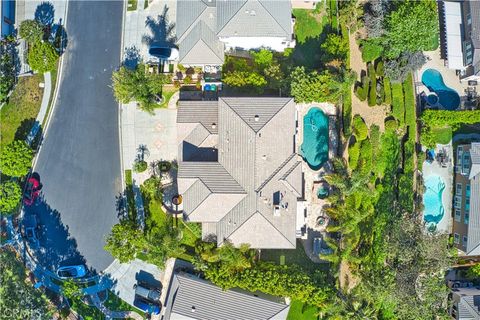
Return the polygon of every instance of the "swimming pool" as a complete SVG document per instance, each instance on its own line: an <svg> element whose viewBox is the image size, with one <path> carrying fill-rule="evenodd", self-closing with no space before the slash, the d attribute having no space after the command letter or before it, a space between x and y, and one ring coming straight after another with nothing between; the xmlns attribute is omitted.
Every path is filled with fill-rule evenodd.
<svg viewBox="0 0 480 320"><path fill-rule="evenodd" d="M304 117L303 120L303 142L300 148L300 153L311 169L316 170L320 169L323 164L328 160L329 142L329 118L317 107L312 107Z"/></svg>
<svg viewBox="0 0 480 320"><path fill-rule="evenodd" d="M433 92L438 96L439 104L448 110L453 110L457 109L460 104L460 98L458 93L454 90L446 86L443 80L443 78L440 72L434 69L428 69L423 72L422 78L422 82L429 90Z"/></svg>
<svg viewBox="0 0 480 320"><path fill-rule="evenodd" d="M425 188L425 192L423 196L424 212L424 220L427 224L430 230L431 226L436 226L442 219L444 215L444 209L442 201L443 192L445 188L445 184L441 177L437 175L431 175L426 177L424 181Z"/></svg>

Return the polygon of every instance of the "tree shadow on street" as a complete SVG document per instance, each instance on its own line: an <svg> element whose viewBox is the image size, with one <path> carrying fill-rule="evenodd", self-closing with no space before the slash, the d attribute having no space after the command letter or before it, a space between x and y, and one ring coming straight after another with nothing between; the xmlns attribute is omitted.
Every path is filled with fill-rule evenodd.
<svg viewBox="0 0 480 320"><path fill-rule="evenodd" d="M75 239L71 237L68 226L64 225L61 219L60 213L49 206L42 194L33 205L25 207L25 215L36 215L39 227L38 237L39 241L39 248L33 252L38 263L42 266L54 272L61 266L86 264L86 260L77 248L77 243Z"/></svg>
<svg viewBox="0 0 480 320"><path fill-rule="evenodd" d="M150 47L154 46L167 47L175 47L176 38L174 34L175 24L170 22L168 19L168 14L169 8L166 6L164 6L163 11L156 19L148 16L144 25L149 29L150 33L142 35L142 42Z"/></svg>

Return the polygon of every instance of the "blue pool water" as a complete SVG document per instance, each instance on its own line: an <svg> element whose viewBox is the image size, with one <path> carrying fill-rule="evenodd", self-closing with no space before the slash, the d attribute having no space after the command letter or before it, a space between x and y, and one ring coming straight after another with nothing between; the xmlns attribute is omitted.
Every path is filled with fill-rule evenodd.
<svg viewBox="0 0 480 320"><path fill-rule="evenodd" d="M329 121L327 116L317 107L312 107L304 117L303 122L303 142L300 148L300 153L311 169L316 170L320 169L323 164L328 160L329 142Z"/></svg>
<svg viewBox="0 0 480 320"><path fill-rule="evenodd" d="M458 93L454 90L446 86L443 80L443 78L440 72L434 69L428 69L423 72L422 78L422 83L432 92L436 93L439 99L439 103L447 110L453 110L457 109L460 104L460 98Z"/></svg>
<svg viewBox="0 0 480 320"><path fill-rule="evenodd" d="M425 178L424 182L425 188L425 192L423 196L424 212L424 219L428 225L432 224L436 225L441 221L444 215L444 208L442 202L442 197L445 185L441 177L436 175L430 175Z"/></svg>

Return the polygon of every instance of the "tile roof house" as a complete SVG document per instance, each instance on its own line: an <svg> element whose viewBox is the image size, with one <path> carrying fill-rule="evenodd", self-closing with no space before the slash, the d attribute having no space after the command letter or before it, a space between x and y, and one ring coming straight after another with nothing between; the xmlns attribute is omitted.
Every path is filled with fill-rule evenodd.
<svg viewBox="0 0 480 320"><path fill-rule="evenodd" d="M179 51L179 63L187 65L223 65L225 50L238 47L246 50L263 47L268 47L277 51L282 51L286 48L294 46L293 33L293 24L291 14L291 0L177 0L176 35Z"/></svg>
<svg viewBox="0 0 480 320"><path fill-rule="evenodd" d="M480 288L471 287L469 288L458 288L452 290L452 305L449 310L450 314L454 319L459 320L469 320L480 319Z"/></svg>
<svg viewBox="0 0 480 320"><path fill-rule="evenodd" d="M174 274L170 287L168 296L164 306L164 320L189 319L201 319L220 320L229 319L233 320L238 319L263 319L282 320L286 319L289 310L289 306L274 297L261 294L257 294L237 289L232 289L225 291L209 282L187 273Z"/></svg>
<svg viewBox="0 0 480 320"><path fill-rule="evenodd" d="M301 159L296 152L295 140L296 130L296 108L292 98L221 98L217 101L179 101L177 119L179 150L178 191L183 197L183 210L185 219L202 223L203 239L216 239L219 246L227 239L236 245L248 243L254 248L296 248L296 228L297 200L303 198L303 177Z"/></svg>
<svg viewBox="0 0 480 320"><path fill-rule="evenodd" d="M475 256L480 255L480 142L472 142L474 143L457 146L456 163L454 210L454 220L453 229L455 246L467 256Z"/></svg>
<svg viewBox="0 0 480 320"><path fill-rule="evenodd" d="M472 80L480 81L480 1L472 0L465 0L455 1L443 1L441 4L441 24L443 28L444 39L442 39L445 44L446 54L446 58L449 69L460 70L460 79L465 81Z"/></svg>

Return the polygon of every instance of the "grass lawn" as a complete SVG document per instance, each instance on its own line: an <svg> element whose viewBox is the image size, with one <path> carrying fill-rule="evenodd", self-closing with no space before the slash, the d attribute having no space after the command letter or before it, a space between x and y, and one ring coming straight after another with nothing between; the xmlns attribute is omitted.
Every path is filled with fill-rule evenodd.
<svg viewBox="0 0 480 320"><path fill-rule="evenodd" d="M127 7L127 11L133 11L137 9L137 0L128 0Z"/></svg>
<svg viewBox="0 0 480 320"><path fill-rule="evenodd" d="M25 139L30 131L39 111L42 99L43 89L38 86L43 80L43 74L34 74L36 75L25 77L20 77L16 86L8 102L3 107L0 112L0 135L1 147L11 142L16 139Z"/></svg>
<svg viewBox="0 0 480 320"><path fill-rule="evenodd" d="M105 317L103 313L98 309L96 307L90 306L82 302L81 300L76 299L72 301L71 305L71 309L72 309L80 315L85 320L101 320L105 319Z"/></svg>
<svg viewBox="0 0 480 320"><path fill-rule="evenodd" d="M126 187L127 207L127 211L130 217L131 216L135 216L136 214L136 207L134 194L133 189L132 171L130 170L125 170L125 181Z"/></svg>
<svg viewBox="0 0 480 320"><path fill-rule="evenodd" d="M305 305L305 304L299 301L292 301L290 307L289 314L288 312L287 320L314 320L318 319L317 312L318 314L318 310L316 307L312 306Z"/></svg>
<svg viewBox="0 0 480 320"><path fill-rule="evenodd" d="M313 273L317 270L328 268L328 264L317 264L311 261L305 253L303 245L301 241L297 239L296 245L296 249L266 249L261 251L261 260L274 262L278 264L294 264L298 265L302 268L309 273Z"/></svg>
<svg viewBox="0 0 480 320"><path fill-rule="evenodd" d="M133 307L121 299L111 291L108 291L108 297L104 304L105 307L112 311L133 311L139 314L143 317L145 318L145 313L140 310L136 308Z"/></svg>
<svg viewBox="0 0 480 320"><path fill-rule="evenodd" d="M413 89L413 78L411 73L404 82L403 87L405 107L405 122L409 129L409 138L411 141L415 141L416 119L416 114L415 110L416 106L415 101L415 97Z"/></svg>
<svg viewBox="0 0 480 320"><path fill-rule="evenodd" d="M437 143L443 144L447 144L451 141L452 137L452 131L451 127L446 127L442 128L433 128L431 129L433 134L434 140Z"/></svg>
<svg viewBox="0 0 480 320"><path fill-rule="evenodd" d="M322 13L317 13L312 10L304 9L293 9L293 14L296 19L294 30L298 43L302 44L305 43L308 38L316 38L323 32Z"/></svg>
<svg viewBox="0 0 480 320"><path fill-rule="evenodd" d="M163 89L162 94L165 99L163 103L157 106L160 108L165 108L167 107L170 100L174 93L178 91L180 89L170 86L164 86Z"/></svg>

